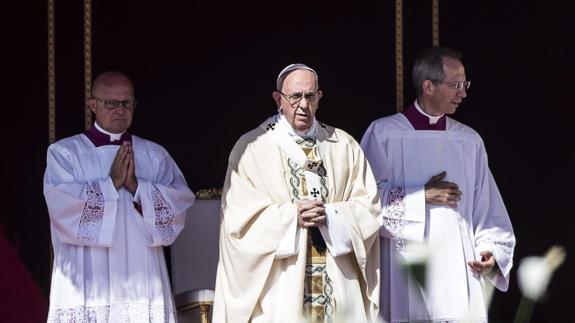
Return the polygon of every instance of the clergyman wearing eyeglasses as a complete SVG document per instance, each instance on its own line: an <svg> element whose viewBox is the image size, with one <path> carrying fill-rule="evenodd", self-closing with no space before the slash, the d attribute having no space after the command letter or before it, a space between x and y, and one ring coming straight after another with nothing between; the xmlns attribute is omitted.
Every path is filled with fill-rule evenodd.
<svg viewBox="0 0 575 323"><path fill-rule="evenodd" d="M319 89L317 72L304 64L291 64L280 72L273 96L279 112L239 139L231 152L222 197L222 216L220 232L220 256L217 273L213 318L213 323L272 322L344 322L370 322L376 318L378 307L378 293L380 205L375 182L370 168L358 143L347 133L319 122L315 117L323 93Z"/></svg>
<svg viewBox="0 0 575 323"><path fill-rule="evenodd" d="M99 75L94 81L88 105L95 115L94 126L84 133L62 139L49 146L47 154L47 166L44 178L44 192L50 218L54 258L48 322L175 322L175 310L162 248L172 243L183 228L187 209L193 204L195 198L178 167L165 149L157 144L129 133L137 103L134 96L134 88L130 79L122 73L110 71Z"/></svg>
<svg viewBox="0 0 575 323"><path fill-rule="evenodd" d="M415 61L412 71L413 86L417 97L416 101L402 112L374 121L363 136L361 144L373 169L381 196L384 225L381 230L382 272L381 316L388 322L487 322L486 304L488 295L483 291L486 284L504 291L508 289L515 239L511 223L500 193L489 169L484 144L478 133L469 127L447 116L454 113L467 95L471 82L467 81L461 53L442 47L432 47L422 52ZM418 280L401 269L412 258L413 250L424 250L422 259L427 258L425 274Z"/></svg>

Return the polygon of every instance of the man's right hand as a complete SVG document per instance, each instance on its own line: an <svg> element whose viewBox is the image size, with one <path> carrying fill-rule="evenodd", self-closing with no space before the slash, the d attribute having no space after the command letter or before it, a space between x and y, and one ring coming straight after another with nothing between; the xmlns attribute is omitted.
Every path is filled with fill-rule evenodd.
<svg viewBox="0 0 575 323"><path fill-rule="evenodd" d="M127 142L128 144L127 148L128 152L128 156L127 159L129 160L127 169L127 173L124 185L132 194L135 194L138 187L138 183L137 178L135 172L135 160L133 148L129 142Z"/></svg>
<svg viewBox="0 0 575 323"><path fill-rule="evenodd" d="M457 202L461 200L462 193L459 189L457 184L443 180L446 175L446 171L444 171L432 177L425 185L425 196L426 202L435 205L443 205L455 208L457 207Z"/></svg>
<svg viewBox="0 0 575 323"><path fill-rule="evenodd" d="M116 155L112 163L110 171L110 176L117 191L120 187L124 186L128 173L128 167L130 162L128 142L123 142L118 150Z"/></svg>

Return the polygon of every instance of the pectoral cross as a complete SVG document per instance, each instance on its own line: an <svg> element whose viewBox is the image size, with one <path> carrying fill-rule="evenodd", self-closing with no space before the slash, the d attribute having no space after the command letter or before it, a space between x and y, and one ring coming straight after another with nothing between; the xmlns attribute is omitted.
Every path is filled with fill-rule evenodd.
<svg viewBox="0 0 575 323"><path fill-rule="evenodd" d="M311 196L312 194L314 198L317 198L317 195L321 193L315 189L317 188L312 188L314 189L310 192Z"/></svg>

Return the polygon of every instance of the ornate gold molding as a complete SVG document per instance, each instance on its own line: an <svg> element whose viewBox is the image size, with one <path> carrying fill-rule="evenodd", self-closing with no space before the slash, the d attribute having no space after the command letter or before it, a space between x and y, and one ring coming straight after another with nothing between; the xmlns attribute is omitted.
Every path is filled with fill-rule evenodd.
<svg viewBox="0 0 575 323"><path fill-rule="evenodd" d="M54 0L47 0L48 46L48 118L48 138L50 144L54 143L56 138L55 133L55 25L54 4ZM52 273L53 265L53 261L54 257L52 244L50 239L49 244L49 269Z"/></svg>
<svg viewBox="0 0 575 323"><path fill-rule="evenodd" d="M92 4L91 0L84 0L84 85L85 98L84 102L86 102L84 115L85 121L85 130L89 129L92 125L92 112L87 103L89 98L91 94L92 78Z"/></svg>
<svg viewBox="0 0 575 323"><path fill-rule="evenodd" d="M47 16L48 28L48 93L48 138L50 144L54 143L56 138L55 131L55 25L54 4L54 0L48 0Z"/></svg>
<svg viewBox="0 0 575 323"><path fill-rule="evenodd" d="M196 192L196 198L199 200L203 200L220 199L222 194L222 188L210 188L208 189L202 189Z"/></svg>
<svg viewBox="0 0 575 323"><path fill-rule="evenodd" d="M404 75L403 68L404 70L403 59L403 0L396 0L395 5L395 43L396 65L396 111L399 112L403 110L404 102Z"/></svg>
<svg viewBox="0 0 575 323"><path fill-rule="evenodd" d="M432 0L432 42L433 46L439 46L439 0Z"/></svg>

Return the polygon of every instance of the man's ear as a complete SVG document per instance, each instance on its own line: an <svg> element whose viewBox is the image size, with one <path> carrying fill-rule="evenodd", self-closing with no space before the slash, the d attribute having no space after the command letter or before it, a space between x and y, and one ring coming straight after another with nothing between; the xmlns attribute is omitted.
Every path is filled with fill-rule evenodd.
<svg viewBox="0 0 575 323"><path fill-rule="evenodd" d="M282 95L281 93L277 91L273 91L272 96L274 100L276 103L278 109L281 109L281 105Z"/></svg>
<svg viewBox="0 0 575 323"><path fill-rule="evenodd" d="M427 94L431 94L433 90L434 85L432 81L430 80L425 80L422 85L422 92Z"/></svg>
<svg viewBox="0 0 575 323"><path fill-rule="evenodd" d="M90 109L93 113L96 113L96 100L93 98L88 98L86 102L86 104Z"/></svg>

